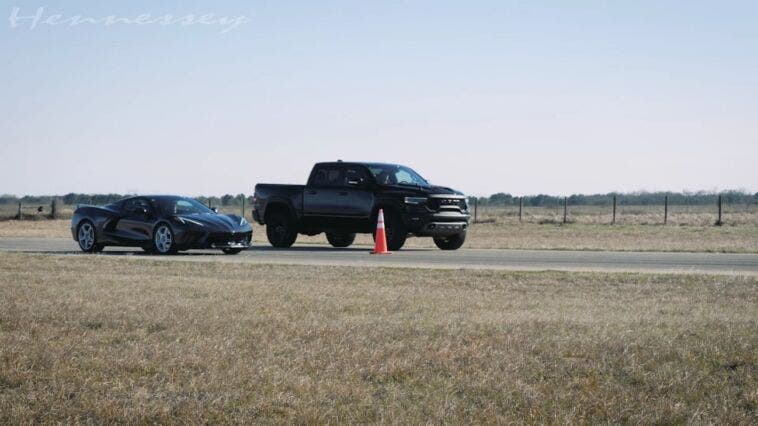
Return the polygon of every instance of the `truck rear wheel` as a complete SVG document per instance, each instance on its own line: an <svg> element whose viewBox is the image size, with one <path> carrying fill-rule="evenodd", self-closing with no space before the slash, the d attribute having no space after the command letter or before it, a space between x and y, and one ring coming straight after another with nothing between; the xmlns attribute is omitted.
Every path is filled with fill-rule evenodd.
<svg viewBox="0 0 758 426"><path fill-rule="evenodd" d="M266 232L268 240L273 247L282 248L288 248L292 246L296 240L297 236L297 232L292 223L292 220L286 212L272 212L266 219Z"/></svg>
<svg viewBox="0 0 758 426"><path fill-rule="evenodd" d="M438 237L434 238L435 245L442 250L456 250L460 248L464 244L466 235L465 233L458 234L444 237Z"/></svg>
<svg viewBox="0 0 758 426"><path fill-rule="evenodd" d="M327 240L333 247L340 248L348 247L353 244L356 237L356 233L326 233Z"/></svg>

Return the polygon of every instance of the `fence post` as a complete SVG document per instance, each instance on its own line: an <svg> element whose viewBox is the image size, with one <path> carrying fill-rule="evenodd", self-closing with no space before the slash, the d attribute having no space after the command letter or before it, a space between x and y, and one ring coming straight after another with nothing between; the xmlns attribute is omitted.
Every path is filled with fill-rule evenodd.
<svg viewBox="0 0 758 426"><path fill-rule="evenodd" d="M521 197L519 197L519 221L521 224L522 220L522 216L523 200L523 196Z"/></svg>
<svg viewBox="0 0 758 426"><path fill-rule="evenodd" d="M22 205L20 201L18 204L18 213L17 217L19 221L22 220L23 220L22 213Z"/></svg>
<svg viewBox="0 0 758 426"><path fill-rule="evenodd" d="M477 223L478 205L478 197L475 197L474 200L474 223Z"/></svg>
<svg viewBox="0 0 758 426"><path fill-rule="evenodd" d="M56 219L57 217L57 201L56 197L53 197L51 203L51 213L50 215L51 219Z"/></svg>
<svg viewBox="0 0 758 426"><path fill-rule="evenodd" d="M566 224L567 222L567 197L564 197L564 206L563 223Z"/></svg>
<svg viewBox="0 0 758 426"><path fill-rule="evenodd" d="M715 225L717 226L721 226L723 224L722 219L722 197L720 194L718 197L718 219Z"/></svg>
<svg viewBox="0 0 758 426"><path fill-rule="evenodd" d="M664 199L664 225L668 224L667 223L668 211L668 196L666 195Z"/></svg>
<svg viewBox="0 0 758 426"><path fill-rule="evenodd" d="M613 197L613 207L612 220L612 224L613 226L616 222L616 218L617 202L617 198L615 194Z"/></svg>
<svg viewBox="0 0 758 426"><path fill-rule="evenodd" d="M245 199L246 197L243 193L242 202L242 216L244 219L245 215Z"/></svg>

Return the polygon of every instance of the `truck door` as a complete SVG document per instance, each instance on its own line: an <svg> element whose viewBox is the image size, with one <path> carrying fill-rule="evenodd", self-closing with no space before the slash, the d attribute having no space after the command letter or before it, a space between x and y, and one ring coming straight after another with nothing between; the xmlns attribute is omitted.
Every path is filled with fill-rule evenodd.
<svg viewBox="0 0 758 426"><path fill-rule="evenodd" d="M305 216L317 217L320 216L334 216L340 214L340 210L337 204L337 194L340 190L341 182L344 180L342 167L338 164L322 164L315 167L310 180L304 189L303 202L303 212Z"/></svg>
<svg viewBox="0 0 758 426"><path fill-rule="evenodd" d="M372 211L374 204L374 194L370 183L368 171L364 167L357 165L345 165L345 176L341 187L337 194L337 204L344 215L354 219L365 219L370 220Z"/></svg>

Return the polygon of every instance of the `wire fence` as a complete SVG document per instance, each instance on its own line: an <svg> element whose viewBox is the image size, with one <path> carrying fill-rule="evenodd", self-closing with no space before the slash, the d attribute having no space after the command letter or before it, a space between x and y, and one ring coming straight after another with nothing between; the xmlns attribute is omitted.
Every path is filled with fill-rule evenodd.
<svg viewBox="0 0 758 426"><path fill-rule="evenodd" d="M553 224L638 225L694 225L698 226L743 225L758 225L758 203L753 202L735 203L727 203L719 196L714 196L713 202L709 204L690 205L670 204L666 198L660 205L642 205L624 204L622 197L609 198L605 205L592 205L572 204L569 198L564 198L554 204L539 206L530 206L526 197L516 198L511 205L500 205L489 203L480 203L476 198L470 202L474 223L539 224Z"/></svg>

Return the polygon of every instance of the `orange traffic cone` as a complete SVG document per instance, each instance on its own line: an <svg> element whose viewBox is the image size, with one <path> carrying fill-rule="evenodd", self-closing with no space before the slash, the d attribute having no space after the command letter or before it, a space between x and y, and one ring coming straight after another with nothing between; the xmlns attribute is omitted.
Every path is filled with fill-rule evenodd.
<svg viewBox="0 0 758 426"><path fill-rule="evenodd" d="M385 232L384 220L383 209L380 209L378 215L377 221L377 225L375 237L375 249L370 254L392 254L387 249L386 235Z"/></svg>

